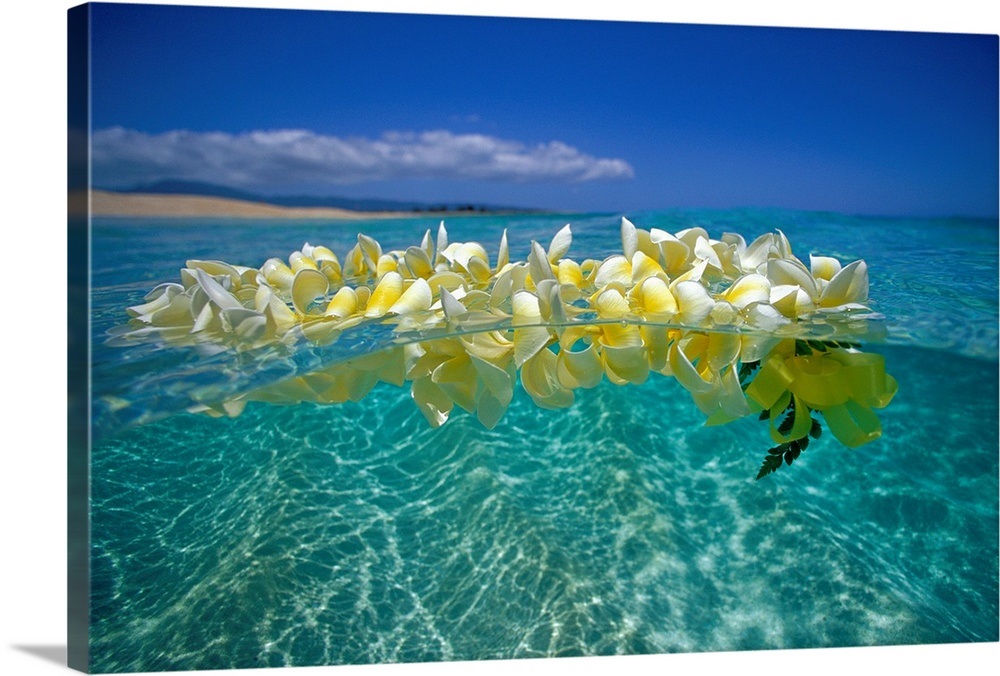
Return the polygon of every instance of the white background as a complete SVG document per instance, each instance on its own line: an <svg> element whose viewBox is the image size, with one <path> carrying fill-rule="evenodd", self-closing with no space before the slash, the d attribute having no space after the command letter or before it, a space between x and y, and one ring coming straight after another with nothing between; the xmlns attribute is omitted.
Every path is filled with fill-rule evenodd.
<svg viewBox="0 0 1000 676"><path fill-rule="evenodd" d="M65 547L66 239L65 234L66 10L77 3L51 0L8 3L0 27L0 140L0 189L7 206L2 210L0 279L2 335L0 390L2 523L0 542L2 637L0 641L0 673L16 676L64 672L65 633ZM617 0L603 3L508 0L473 1L299 0L288 5L307 9L341 9L711 23L990 33L1000 33L996 1L951 0L920 8L913 2L839 0L835 3L701 0L658 9L641 0ZM624 671L639 673L713 673L717 671L824 674L993 673L1000 664L1000 643L963 645L754 652L444 664L303 668L294 673L348 676L355 674L464 674L473 668L479 673L568 674ZM183 4L276 7L280 2L192 1ZM262 670L238 670L231 674L263 674Z"/></svg>

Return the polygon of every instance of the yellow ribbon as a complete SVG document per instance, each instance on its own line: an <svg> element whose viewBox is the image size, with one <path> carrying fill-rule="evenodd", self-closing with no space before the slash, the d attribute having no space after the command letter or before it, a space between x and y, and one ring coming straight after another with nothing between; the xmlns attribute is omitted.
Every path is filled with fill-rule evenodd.
<svg viewBox="0 0 1000 676"><path fill-rule="evenodd" d="M762 409L770 409L775 402L786 392L793 377L783 357L773 354L765 360L757 374L746 390L746 395L752 402L756 402Z"/></svg>
<svg viewBox="0 0 1000 676"><path fill-rule="evenodd" d="M805 408L822 411L831 431L838 440L851 448L866 443L881 435L881 427L873 408L883 408L892 400L898 388L897 381L885 372L884 358L880 355L839 351L831 351L807 356L784 356L775 352L766 359L757 375L746 390L748 401L771 412L771 437L778 443L785 443L808 435L812 420ZM791 397L795 397L796 417L789 435L781 435L774 426L774 421L786 407Z"/></svg>
<svg viewBox="0 0 1000 676"><path fill-rule="evenodd" d="M849 447L856 447L869 442L881 436L881 426L877 416L871 408L849 400L844 404L831 407L823 411L824 416L832 433L840 442Z"/></svg>
<svg viewBox="0 0 1000 676"><path fill-rule="evenodd" d="M786 392L772 407L770 411L770 436L775 443L781 444L790 442L807 436L812 426L812 417L808 410L797 395L793 395L795 402L793 426L787 436L781 434L775 426L775 422L787 406L790 398Z"/></svg>

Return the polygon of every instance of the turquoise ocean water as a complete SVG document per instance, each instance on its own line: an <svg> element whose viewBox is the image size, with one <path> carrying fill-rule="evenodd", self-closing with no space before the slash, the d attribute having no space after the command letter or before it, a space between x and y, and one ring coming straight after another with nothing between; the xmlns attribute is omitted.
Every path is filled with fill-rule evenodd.
<svg viewBox="0 0 1000 676"><path fill-rule="evenodd" d="M602 385L579 392L571 409L539 410L519 387L509 410L493 431L460 410L439 430L430 429L404 389L381 383L361 402L334 406L250 404L237 419L215 419L183 412L192 391L236 392L379 345L378 334L297 352L268 364L248 364L231 354L106 345L109 330L127 321L124 312L157 283L176 280L185 259L218 259L253 267L311 242L345 254L361 230L389 249L415 244L436 219L354 222L302 222L97 219L93 228L92 292L93 376L91 668L103 672L983 641L998 639L998 229L996 221L863 218L835 214L759 211L665 211L628 214L638 227L675 231L699 224L717 238L728 230L751 238L780 227L801 259L813 253L869 262L872 308L886 317L871 326L865 349L882 354L900 389L881 417L884 437L853 451L824 434L790 468L753 482L770 440L753 418L709 429L686 391L672 379L654 376L641 386ZM546 244L567 221L573 228L572 258L601 258L620 251L619 215L447 218L450 241L481 240L494 256L501 231L507 227L512 259L525 259L531 238ZM104 397L133 402L117 411Z"/></svg>

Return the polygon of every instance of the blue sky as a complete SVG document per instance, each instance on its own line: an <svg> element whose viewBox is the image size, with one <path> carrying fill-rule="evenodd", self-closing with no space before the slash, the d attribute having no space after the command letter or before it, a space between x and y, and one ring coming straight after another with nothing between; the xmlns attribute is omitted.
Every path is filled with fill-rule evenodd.
<svg viewBox="0 0 1000 676"><path fill-rule="evenodd" d="M872 214L993 216L998 212L998 45L997 36L407 15L165 6L95 5L93 27L94 180L97 185L122 187L168 178L208 181L270 194L311 193L438 202L457 201L575 210L631 211L675 207L782 207Z"/></svg>

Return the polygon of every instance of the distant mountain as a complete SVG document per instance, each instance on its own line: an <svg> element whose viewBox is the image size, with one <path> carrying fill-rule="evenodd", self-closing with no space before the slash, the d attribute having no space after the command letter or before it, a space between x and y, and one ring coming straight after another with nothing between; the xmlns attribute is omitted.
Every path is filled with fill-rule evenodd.
<svg viewBox="0 0 1000 676"><path fill-rule="evenodd" d="M266 201L261 195L224 186L198 182L175 180L166 180L148 184L142 184L129 188L98 188L112 192L129 193L183 195L193 195L219 197L256 202Z"/></svg>
<svg viewBox="0 0 1000 676"><path fill-rule="evenodd" d="M365 212L369 211L444 212L493 212L497 211L512 212L531 212L539 210L491 205L478 205L470 203L424 203L381 199L349 198L330 196L290 195L279 196L258 194L229 187L200 182L176 180L166 180L148 184L144 184L125 189L119 188L98 188L112 192L178 195L192 195L218 197L289 207L316 207L337 208Z"/></svg>

